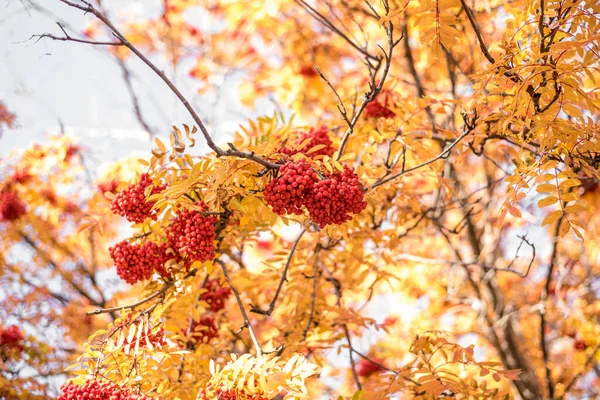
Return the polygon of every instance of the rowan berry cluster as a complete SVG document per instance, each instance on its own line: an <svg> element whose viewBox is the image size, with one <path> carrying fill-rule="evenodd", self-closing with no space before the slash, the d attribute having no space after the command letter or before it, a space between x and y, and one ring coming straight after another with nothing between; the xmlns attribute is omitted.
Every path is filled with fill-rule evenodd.
<svg viewBox="0 0 600 400"><path fill-rule="evenodd" d="M295 150L285 147L283 147L280 152L291 156L300 153L304 154L311 158L314 158L318 156L332 156L335 150L332 142L328 135L328 128L324 125L318 128L310 128L309 132L303 132L295 143L299 145L309 139L311 140L300 149ZM324 145L324 147L308 154L308 151L318 145Z"/></svg>
<svg viewBox="0 0 600 400"><path fill-rule="evenodd" d="M90 400L95 399L102 400L106 399L115 400L151 400L147 397L142 395L134 395L128 388L118 386L114 383L106 381L99 381L89 379L82 385L77 385L71 381L61 387L63 393L58 396L57 400Z"/></svg>
<svg viewBox="0 0 600 400"><path fill-rule="evenodd" d="M135 284L136 282L149 279L154 271L159 272L163 277L168 275L163 265L171 258L167 253L167 245L163 244L159 245L153 242L147 241L142 244L131 244L126 240L124 240L109 248L110 255L117 269L118 276L126 282L130 284Z"/></svg>
<svg viewBox="0 0 600 400"><path fill-rule="evenodd" d="M22 331L16 325L11 325L7 327L0 329L0 348L9 350L16 349L20 351L24 349L21 343L24 338Z"/></svg>
<svg viewBox="0 0 600 400"><path fill-rule="evenodd" d="M171 246L182 256L188 261L198 261L203 262L214 258L215 244L215 225L218 220L216 216L209 216L202 214L206 209L205 203L200 203L200 210L190 209L180 211L176 219L166 230L167 237Z"/></svg>
<svg viewBox="0 0 600 400"><path fill-rule="evenodd" d="M361 377L368 377L375 373L384 370L381 366L368 360L363 358L357 363L356 368L357 375ZM377 359L373 360L380 364L381 364L381 360Z"/></svg>
<svg viewBox="0 0 600 400"><path fill-rule="evenodd" d="M366 105L364 112L365 117L370 118L392 118L397 114L391 109L392 103L391 92L387 91L382 91L375 99Z"/></svg>
<svg viewBox="0 0 600 400"><path fill-rule="evenodd" d="M11 183L18 184L23 184L28 182L32 177L32 175L25 169L20 169L15 171L12 175L10 179Z"/></svg>
<svg viewBox="0 0 600 400"><path fill-rule="evenodd" d="M218 331L216 324L214 315L209 315L201 316L200 320L193 320L186 331L186 335L192 334L190 336L195 339L197 343L206 343L210 342L213 338L217 338L219 336Z"/></svg>
<svg viewBox="0 0 600 400"><path fill-rule="evenodd" d="M344 165L343 172L331 174L328 178L316 183L305 200L305 205L312 220L322 228L330 224L341 224L353 218L350 214L357 214L363 211L367 205L364 199L364 194L357 176L350 168Z"/></svg>
<svg viewBox="0 0 600 400"><path fill-rule="evenodd" d="M230 297L231 293L231 289L228 287L222 287L217 279L211 279L206 282L204 288L208 290L200 296L200 300L204 301L209 304L210 310L213 312L217 312L221 310L225 307L225 301Z"/></svg>
<svg viewBox="0 0 600 400"><path fill-rule="evenodd" d="M295 162L288 162L280 168L280 176L269 183L264 190L264 199L278 215L291 214L301 215L303 205L307 209L312 220L322 228L330 224L341 224L351 219L351 214L361 213L366 207L363 191L357 176L351 169L345 166L342 171L329 174L327 178L319 181L316 174L305 158Z"/></svg>
<svg viewBox="0 0 600 400"><path fill-rule="evenodd" d="M136 184L132 184L116 195L111 205L111 211L126 218L129 222L141 223L147 218L157 219L156 213L152 209L155 202L151 202L146 201L145 191L147 187L153 184L149 174L146 173L141 175L140 181ZM156 194L162 192L167 186L163 184L152 188L150 194Z"/></svg>
<svg viewBox="0 0 600 400"><path fill-rule="evenodd" d="M264 190L264 199L272 207L274 212L280 215L289 214L294 214L298 215L302 214L302 207L305 203L305 199L311 191L314 185L318 180L317 176L311 166L305 159L294 162L288 162L280 168L280 176L269 183Z"/></svg>
<svg viewBox="0 0 600 400"><path fill-rule="evenodd" d="M26 204L21 200L16 192L10 190L6 191L0 192L0 221L4 221L11 222L17 220L26 214Z"/></svg>

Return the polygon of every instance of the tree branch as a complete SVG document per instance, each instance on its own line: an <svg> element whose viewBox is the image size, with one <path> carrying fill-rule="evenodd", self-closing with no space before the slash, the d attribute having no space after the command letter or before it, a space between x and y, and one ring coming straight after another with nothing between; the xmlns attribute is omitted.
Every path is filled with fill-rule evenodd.
<svg viewBox="0 0 600 400"><path fill-rule="evenodd" d="M292 247L289 255L281 278L274 297L269 306L267 310L263 310L257 307L258 306L251 305L251 310L249 311L259 314L270 316L274 310L276 302L279 296L284 283L287 281L287 275L291 260L298 244L300 240L306 231L306 229L303 229L294 243Z"/></svg>

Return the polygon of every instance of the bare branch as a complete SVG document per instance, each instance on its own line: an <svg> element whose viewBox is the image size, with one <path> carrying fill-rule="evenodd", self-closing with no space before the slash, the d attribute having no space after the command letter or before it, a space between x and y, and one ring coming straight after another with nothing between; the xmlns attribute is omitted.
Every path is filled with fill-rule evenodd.
<svg viewBox="0 0 600 400"><path fill-rule="evenodd" d="M291 261L297 246L302 237L306 231L304 228L300 233L298 237L293 244L291 250L284 268L284 270L278 286L274 297L269 306L267 310L263 310L257 307L258 306L251 305L251 310L249 311L259 314L270 316L274 310L276 302L279 296L284 283L287 281L287 275Z"/></svg>
<svg viewBox="0 0 600 400"><path fill-rule="evenodd" d="M247 328L253 342L256 351L259 358L263 353L262 349L257 339L250 322L244 306L239 293L233 284L230 278L226 268L225 264L222 260L216 259L214 261L221 265L224 276L235 295L236 299L244 321L245 327Z"/></svg>

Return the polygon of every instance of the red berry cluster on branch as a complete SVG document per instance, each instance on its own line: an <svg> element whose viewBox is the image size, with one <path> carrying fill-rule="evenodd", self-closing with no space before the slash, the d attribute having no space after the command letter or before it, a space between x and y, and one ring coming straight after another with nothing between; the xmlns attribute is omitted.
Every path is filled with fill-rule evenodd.
<svg viewBox="0 0 600 400"><path fill-rule="evenodd" d="M307 209L312 220L322 228L330 224L341 224L351 219L351 214L361 213L366 207L363 190L356 174L345 165L341 173L337 172L330 174L326 179L319 181L316 174L309 163L304 159L294 162L288 162L280 168L280 176L269 183L264 190L264 199L278 215L291 214L301 215L303 205Z"/></svg>
<svg viewBox="0 0 600 400"><path fill-rule="evenodd" d="M147 187L153 184L149 174L146 173L141 175L140 181L136 184L129 185L129 187L118 193L112 202L111 207L111 211L126 218L129 222L141 223L147 218L157 219L156 213L152 209L155 202L150 202L146 201L145 191ZM156 194L162 192L167 186L163 184L152 188L150 194Z"/></svg>
<svg viewBox="0 0 600 400"><path fill-rule="evenodd" d="M11 183L18 184L23 184L28 182L32 177L28 170L24 169L18 169L20 170L15 170L10 179Z"/></svg>
<svg viewBox="0 0 600 400"><path fill-rule="evenodd" d="M24 349L21 343L24 338L22 331L16 325L11 325L6 328L0 329L0 348L9 350L16 349L20 351Z"/></svg>
<svg viewBox="0 0 600 400"><path fill-rule="evenodd" d="M264 200L272 207L274 212L280 215L289 214L293 214L300 215L306 198L318 180L317 176L310 164L304 159L294 162L288 162L280 168L280 176L269 183L264 190Z"/></svg>
<svg viewBox="0 0 600 400"><path fill-rule="evenodd" d="M309 132L303 132L296 142L297 146L309 139L311 140L300 149L295 150L285 147L284 146L280 152L291 156L299 153L303 153L309 157L314 158L318 156L332 156L335 150L332 142L328 135L328 128L324 125L318 128L310 128ZM308 150L318 145L323 145L326 146L309 154L308 155Z"/></svg>
<svg viewBox="0 0 600 400"><path fill-rule="evenodd" d="M204 301L209 304L210 310L213 312L217 312L221 310L225 307L225 301L230 297L231 293L231 289L228 287L222 287L217 279L211 279L206 282L204 288L208 290L200 296L200 300Z"/></svg>
<svg viewBox="0 0 600 400"><path fill-rule="evenodd" d="M392 103L391 92L387 91L382 91L375 99L366 105L364 112L365 117L370 118L392 118L397 114L389 107L392 107Z"/></svg>
<svg viewBox="0 0 600 400"><path fill-rule="evenodd" d="M322 228L329 224L341 224L353 218L350 214L357 214L363 211L367 205L364 199L364 193L357 176L350 168L344 166L343 172L330 175L327 179L317 182L306 198L305 205L312 220Z"/></svg>
<svg viewBox="0 0 600 400"><path fill-rule="evenodd" d="M26 204L21 200L16 192L8 190L10 191L4 191L0 193L0 221L4 221L11 222L17 220L26 214Z"/></svg>
<svg viewBox="0 0 600 400"><path fill-rule="evenodd" d="M367 377L375 373L384 370L381 366L374 363L369 360L363 358L357 363L356 368L357 375L361 377ZM374 359L372 360L380 364L383 363L378 359Z"/></svg>
<svg viewBox="0 0 600 400"><path fill-rule="evenodd" d="M173 223L167 228L166 233L172 247L182 256L191 261L198 261L203 262L214 258L215 244L215 225L218 220L218 217L205 215L201 213L207 209L203 202L200 206L201 211L196 209L188 209L179 212L177 217Z"/></svg>
<svg viewBox="0 0 600 400"><path fill-rule="evenodd" d="M185 333L187 335L191 334L191 337L195 339L198 343L206 343L210 342L213 338L217 338L219 336L218 331L216 324L214 315L205 315L200 318L200 320L193 320L188 328Z"/></svg>
<svg viewBox="0 0 600 400"><path fill-rule="evenodd" d="M167 276L164 265L170 258L166 251L168 246L164 244L159 245L155 243L148 241L141 244L131 244L126 240L124 240L109 248L110 255L117 269L118 276L126 282L130 284L135 284L136 282L149 279L154 271L159 272L162 276Z"/></svg>
<svg viewBox="0 0 600 400"><path fill-rule="evenodd" d="M135 395L127 388L118 386L114 383L106 381L90 380L86 381L84 385L78 385L71 381L61 387L63 394L59 395L57 400L90 400L94 399L103 400L151 400L147 397L142 395Z"/></svg>

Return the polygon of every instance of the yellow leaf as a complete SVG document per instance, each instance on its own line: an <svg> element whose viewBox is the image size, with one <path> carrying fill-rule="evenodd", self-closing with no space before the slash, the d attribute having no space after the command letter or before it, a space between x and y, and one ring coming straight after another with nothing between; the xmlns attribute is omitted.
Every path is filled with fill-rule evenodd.
<svg viewBox="0 0 600 400"><path fill-rule="evenodd" d="M541 184L536 187L536 191L540 193L545 193L554 191L556 188L557 187L553 184Z"/></svg>
<svg viewBox="0 0 600 400"><path fill-rule="evenodd" d="M551 224L555 222L562 216L563 212L562 210L556 210L550 214L543 220L542 225L543 226Z"/></svg>
<svg viewBox="0 0 600 400"><path fill-rule="evenodd" d="M554 204L559 200L558 197L554 196L550 196L548 197L547 197L538 201L538 207L543 208Z"/></svg>

